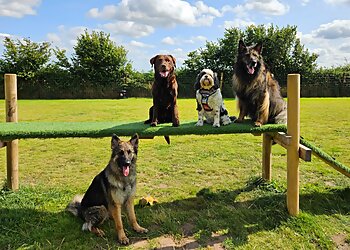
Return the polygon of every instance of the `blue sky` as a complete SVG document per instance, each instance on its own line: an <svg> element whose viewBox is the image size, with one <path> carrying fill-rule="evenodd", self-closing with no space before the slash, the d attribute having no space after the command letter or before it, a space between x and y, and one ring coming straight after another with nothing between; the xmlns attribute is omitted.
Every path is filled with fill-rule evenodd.
<svg viewBox="0 0 350 250"><path fill-rule="evenodd" d="M29 38L35 42L49 41L53 45L67 50L67 56L70 57L77 37L85 30L101 30L111 35L111 39L118 45L124 46L128 51L128 58L136 70L146 71L150 70L149 59L157 54L172 54L176 57L178 66L182 65L189 52L204 46L206 41L216 41L224 35L225 28L236 27L243 29L248 25L273 24L282 27L288 25L296 25L298 29L298 35L305 46L312 52L319 54L318 65L327 67L343 65L350 62L350 0L297 0L293 1L279 0L248 0L230 1L226 0L198 1L168 0L124 0L120 1L112 0L0 0L0 56L3 52L3 37L8 36L16 39Z"/></svg>

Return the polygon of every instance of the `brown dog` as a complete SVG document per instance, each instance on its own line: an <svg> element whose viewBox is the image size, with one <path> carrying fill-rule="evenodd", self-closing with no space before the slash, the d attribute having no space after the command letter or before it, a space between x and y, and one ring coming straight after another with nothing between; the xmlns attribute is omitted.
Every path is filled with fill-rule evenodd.
<svg viewBox="0 0 350 250"><path fill-rule="evenodd" d="M280 93L280 88L278 83L274 78L272 73L266 67L261 54L262 50L262 43L258 43L257 45L247 47L241 39L239 42L237 60L235 64L235 71L233 79L234 84L233 89L236 94L238 100L239 116L235 122L242 122L245 116L249 116L253 121L255 126L260 126L267 123L286 123L286 119L287 109L286 104Z"/></svg>
<svg viewBox="0 0 350 250"><path fill-rule="evenodd" d="M176 59L171 55L157 55L149 60L155 71L154 78L154 82L152 86L152 90L153 104L149 111L149 119L145 121L146 124L149 123L153 126L157 126L158 123L168 123L172 122L172 126L176 127L180 125L177 103L178 89L178 85L176 79L175 71L176 63Z"/></svg>

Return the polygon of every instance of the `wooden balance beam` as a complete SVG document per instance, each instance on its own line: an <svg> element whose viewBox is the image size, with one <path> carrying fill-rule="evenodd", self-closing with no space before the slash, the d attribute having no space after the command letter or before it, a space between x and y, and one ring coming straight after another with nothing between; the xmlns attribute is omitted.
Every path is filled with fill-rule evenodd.
<svg viewBox="0 0 350 250"><path fill-rule="evenodd" d="M10 189L14 190L18 190L18 139L45 138L86 137L109 137L114 133L120 136L132 136L135 132L139 134L141 138L152 138L156 136L187 135L227 134L242 133L250 133L254 135L263 135L262 170L262 177L266 180L271 180L271 150L272 142L274 141L287 149L287 207L290 215L297 215L299 211L299 158L309 161L311 160L311 150L299 144L300 132L300 74L290 74L287 79L288 111L287 126L283 125L270 124L259 127L254 127L250 121L242 124L232 124L218 128L214 128L210 126L196 127L194 122L183 122L180 127L173 127L168 124L162 124L156 127L151 127L140 122L129 123L107 122L22 122L18 123L17 114L17 79L15 74L5 74L6 123L0 123L0 147L6 147L7 153L7 184Z"/></svg>

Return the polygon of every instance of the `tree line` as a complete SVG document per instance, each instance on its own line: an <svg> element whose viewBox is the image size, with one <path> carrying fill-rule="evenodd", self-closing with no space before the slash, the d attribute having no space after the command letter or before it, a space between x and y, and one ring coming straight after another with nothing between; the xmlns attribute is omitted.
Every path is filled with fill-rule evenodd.
<svg viewBox="0 0 350 250"><path fill-rule="evenodd" d="M36 43L27 38L20 40L7 37L4 40L4 51L0 59L0 94L3 94L3 73L14 73L18 75L18 86L20 98L111 98L116 97L118 92L125 89L132 96L145 96L150 95L150 86L153 80L153 72L139 72L133 69L132 64L127 58L127 51L123 46L115 44L107 33L94 31L90 33L87 30L77 38L77 44L73 47L74 51L69 59L66 55L66 51L57 47L53 48L49 42ZM306 49L297 36L297 26L278 27L273 25L268 26L262 25L256 26L252 25L243 30L234 27L225 30L224 37L214 41L207 41L203 47L189 53L182 67L177 69L180 94L191 91L196 75L204 68L210 68L219 73L224 87L230 85L233 73L233 66L236 59L237 48L239 39L243 39L246 44L253 44L262 41L263 45L262 54L266 63L282 86L285 85L286 75L290 73L299 73L306 79L311 79L314 74L342 74L349 71L350 64L334 68L319 68L316 62L318 56Z"/></svg>

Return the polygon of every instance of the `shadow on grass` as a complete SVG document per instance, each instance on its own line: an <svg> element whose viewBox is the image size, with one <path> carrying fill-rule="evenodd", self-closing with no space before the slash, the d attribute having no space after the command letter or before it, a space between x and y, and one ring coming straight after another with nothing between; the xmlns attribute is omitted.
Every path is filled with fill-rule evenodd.
<svg viewBox="0 0 350 250"><path fill-rule="evenodd" d="M217 243L222 243L226 241L230 249L248 243L248 236L261 231L272 231L283 225L289 226L291 217L289 215L286 206L286 197L284 193L274 190L262 183L251 182L245 188L229 191L212 192L207 189L203 189L197 193L197 197L186 199L178 200L168 203L162 203L153 207L148 207L146 212L139 208L138 211L144 221L147 217L146 225L153 225L154 229L148 234L149 238L154 238L166 235L180 235L184 238L194 238L196 242L185 243L178 245L179 249L196 249L200 247L212 246ZM302 212L314 215L319 215L348 214L350 210L350 188L343 189L330 189L326 192L315 192L300 195L300 208ZM240 195L244 193L255 192L259 189L252 199L241 201ZM164 249L170 249L165 246Z"/></svg>
<svg viewBox="0 0 350 250"><path fill-rule="evenodd" d="M150 232L146 235L140 235L133 232L125 219L124 221L125 229L133 245L147 239L150 243L153 239L177 235L179 239L176 245L182 249L191 249L208 246L224 242L233 248L247 243L249 235L262 231L274 230L283 224L288 225L289 216L286 209L285 194L263 189L257 187L257 183L250 183L245 188L235 190L212 192L208 189L204 189L198 192L196 197L178 200L167 203L160 203L151 207L142 207L136 206L136 212L141 225L147 227ZM106 233L106 238L99 238L89 233L81 231L82 221L57 208L57 204L61 204L62 200L66 200L67 196L58 193L56 198L49 194L45 194L36 198L37 193L33 190L21 194L5 191L0 192L0 199L2 203L0 207L0 249L13 249L21 247L28 247L50 249L93 249L110 248L116 245L116 237L113 222L109 221L102 226ZM344 189L331 189L327 192L321 193L317 191L300 196L300 207L302 211L310 214L317 215L349 214L350 187ZM241 195L253 193L250 199L241 199ZM191 242L181 241L185 238L192 238ZM63 212L46 212L51 210ZM164 246L163 249L173 249Z"/></svg>

